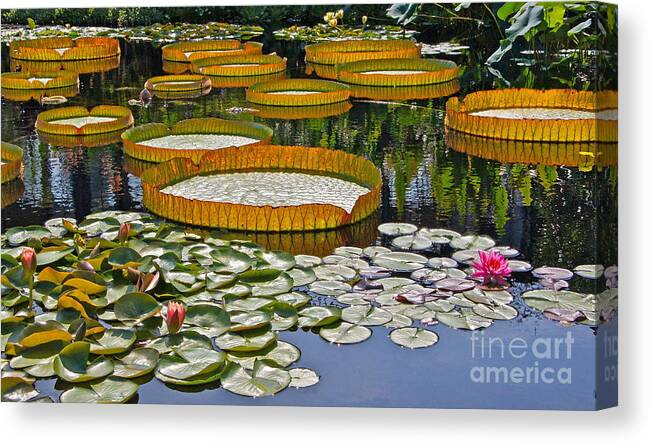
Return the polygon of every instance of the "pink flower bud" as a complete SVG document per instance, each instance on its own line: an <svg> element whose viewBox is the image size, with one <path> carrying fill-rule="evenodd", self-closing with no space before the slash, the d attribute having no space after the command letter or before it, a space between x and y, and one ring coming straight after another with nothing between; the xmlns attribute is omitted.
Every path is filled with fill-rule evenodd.
<svg viewBox="0 0 651 444"><path fill-rule="evenodd" d="M78 264L79 269L91 272L95 272L93 265L86 261L80 261Z"/></svg>
<svg viewBox="0 0 651 444"><path fill-rule="evenodd" d="M177 333L180 329L184 321L185 317L186 309L182 303L171 301L168 304L166 316L165 321L166 319L167 328L169 333L173 334Z"/></svg>
<svg viewBox="0 0 651 444"><path fill-rule="evenodd" d="M30 247L25 247L22 251L20 256L20 260L22 264L25 273L30 276L34 274L36 270L37 264L37 260L36 253L34 249Z"/></svg>
<svg viewBox="0 0 651 444"><path fill-rule="evenodd" d="M129 223L122 223L119 229L118 236L120 243L125 243L128 238L131 227Z"/></svg>

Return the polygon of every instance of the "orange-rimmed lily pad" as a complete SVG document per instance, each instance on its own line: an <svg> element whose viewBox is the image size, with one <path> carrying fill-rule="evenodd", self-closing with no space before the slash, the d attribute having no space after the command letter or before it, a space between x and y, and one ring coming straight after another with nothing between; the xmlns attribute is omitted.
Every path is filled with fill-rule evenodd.
<svg viewBox="0 0 651 444"><path fill-rule="evenodd" d="M161 162L176 158L191 158L197 163L205 153L235 146L241 146L252 147L269 143L273 133L271 129L264 125L252 122L226 120L215 118L198 118L180 121L169 128L165 124L151 123L136 127L125 132L122 136L124 150L127 155L134 158L150 162Z"/></svg>
<svg viewBox="0 0 651 444"><path fill-rule="evenodd" d="M247 101L256 104L271 106L280 106L284 107L293 106L304 106L327 105L347 101L350 96L350 89L345 85L335 82L323 80L307 79L287 79L283 80L260 83L251 86L246 92Z"/></svg>
<svg viewBox="0 0 651 444"><path fill-rule="evenodd" d="M397 87L427 85L449 82L457 78L460 71L458 66L452 61L436 59L422 59L407 58L403 59L387 59L365 60L337 65L337 79L345 83L358 85L373 86L384 86Z"/></svg>
<svg viewBox="0 0 651 444"><path fill-rule="evenodd" d="M307 62L319 64L332 65L362 60L381 59L414 58L419 58L421 50L420 45L409 40L344 40L338 41L322 42L306 46L305 50Z"/></svg>
<svg viewBox="0 0 651 444"><path fill-rule="evenodd" d="M150 91L156 96L165 99L193 98L205 95L210 93L212 87L210 79L206 76L198 74L181 74L179 75L168 75L151 77L145 82L144 87Z"/></svg>
<svg viewBox="0 0 651 444"><path fill-rule="evenodd" d="M0 183L4 184L5 183L11 181L19 176L22 165L23 150L19 146L5 142L1 142L0 147Z"/></svg>
<svg viewBox="0 0 651 444"><path fill-rule="evenodd" d="M162 47L162 56L164 61L180 63L188 63L205 58L220 56L234 56L256 54L262 54L262 44L255 42L247 42L243 43L237 40L231 39L225 39L221 40L212 40L186 41L168 44Z"/></svg>
<svg viewBox="0 0 651 444"><path fill-rule="evenodd" d="M210 57L193 61L192 66L192 71L196 73L221 77L255 76L266 75L283 72L286 70L287 60L274 54L266 55L250 55L232 56Z"/></svg>
<svg viewBox="0 0 651 444"><path fill-rule="evenodd" d="M111 133L129 128L134 122L133 115L129 109L121 106L99 105L89 110L84 107L73 106L50 110L42 112L38 115L35 126L38 132L48 134L64 136L85 136Z"/></svg>
<svg viewBox="0 0 651 444"><path fill-rule="evenodd" d="M143 173L144 203L151 211L167 218L195 225L254 231L299 231L332 228L357 222L371 214L379 205L381 178L380 172L369 160L340 151L320 148L294 147L263 145L254 149L240 148L226 148L206 154L197 166L188 159L173 159ZM285 189L287 184L277 178L294 180L294 186L281 202L278 195L268 195L270 185ZM319 181L340 186L339 193L331 196L332 191L314 186ZM227 189L196 186L206 184L206 180L213 185L224 185ZM341 195L342 190L355 191L356 197ZM178 185L190 180L194 187ZM284 204L290 198L292 203ZM252 179L251 174L259 175Z"/></svg>
<svg viewBox="0 0 651 444"><path fill-rule="evenodd" d="M538 90L532 89L504 89L502 90L481 91L469 94L462 100L456 97L449 99L446 105L446 127L460 132L488 138L535 142L617 142L617 93L613 91L602 91L598 92L563 89Z"/></svg>

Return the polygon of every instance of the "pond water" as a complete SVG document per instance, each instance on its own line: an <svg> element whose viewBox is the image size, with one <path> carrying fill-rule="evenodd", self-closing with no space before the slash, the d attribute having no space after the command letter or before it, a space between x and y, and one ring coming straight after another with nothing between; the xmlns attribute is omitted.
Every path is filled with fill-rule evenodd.
<svg viewBox="0 0 651 444"><path fill-rule="evenodd" d="M253 120L273 127L275 144L333 147L370 158L381 169L384 182L381 209L361 224L330 232L289 235L245 235L269 248L299 253L326 255L339 245L367 246L378 242L377 224L387 221L407 221L422 227L439 227L491 235L499 245L510 245L521 251L525 259L536 266L548 265L569 268L582 264L601 263L607 266L616 263L616 250L610 247L616 235L616 167L564 166L563 146L549 146L541 161L527 161L527 146L510 146L498 161L475 156L451 148L446 142L444 123L445 98L401 102L356 100L348 112L329 118L290 120L260 118L233 108L247 108L244 89L214 87L210 95L190 100L154 100L148 108L132 107L136 124L159 122L170 124L195 116ZM517 297L515 305L520 314L515 320L498 322L485 332L473 333L434 326L441 339L434 347L412 351L400 348L387 339L388 329L376 326L370 341L350 346L333 346L316 335L298 331L281 333L280 338L298 346L303 353L299 365L314 368L321 376L320 384L303 390L288 389L271 398L247 399L210 386L195 392L175 390L154 379L141 387L136 401L148 403L176 403L449 407L540 408L591 409L595 404L595 335L607 334L603 326L598 330L585 326L564 328L529 309ZM120 143L96 148L62 148L40 141L33 129L37 114L45 108L34 102L13 102L2 99L2 139L24 148L24 191L17 201L2 209L2 230L18 225L41 224L52 217L73 217L80 220L92 212L113 209L143 211L141 181L134 173L141 165L123 155ZM107 72L81 75L80 95L69 99L69 105L125 104L137 96L147 78L163 74L160 49L146 42L122 42L122 61L118 68ZM572 355L541 362L530 357L522 359L493 350L492 357L477 355L482 339L499 338L505 343L518 337L530 344L538 338L566 338L569 333L573 341ZM571 386L557 381L549 383L479 383L471 380L473 366L515 366L572 368ZM264 50L286 56L291 77L306 77L301 43L278 42L266 35ZM490 87L491 78L480 69L470 68L461 79L461 94ZM36 383L41 392L54 395L62 389L51 379ZM475 59L470 49L448 57L463 65ZM520 282L511 291L517 296L532 284ZM3 45L2 72L10 70L7 52ZM546 87L549 81L544 78L529 86ZM607 325L607 330L616 330L616 320ZM594 291L591 282L580 291Z"/></svg>

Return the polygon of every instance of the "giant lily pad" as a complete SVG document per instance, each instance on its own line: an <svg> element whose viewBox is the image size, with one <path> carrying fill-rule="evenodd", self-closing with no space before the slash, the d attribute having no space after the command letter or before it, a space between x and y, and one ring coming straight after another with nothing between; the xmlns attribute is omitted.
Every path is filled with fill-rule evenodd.
<svg viewBox="0 0 651 444"><path fill-rule="evenodd" d="M131 381L115 378L107 378L100 382L91 383L88 388L78 386L63 392L60 399L64 403L124 403L134 396L137 392L139 385Z"/></svg>

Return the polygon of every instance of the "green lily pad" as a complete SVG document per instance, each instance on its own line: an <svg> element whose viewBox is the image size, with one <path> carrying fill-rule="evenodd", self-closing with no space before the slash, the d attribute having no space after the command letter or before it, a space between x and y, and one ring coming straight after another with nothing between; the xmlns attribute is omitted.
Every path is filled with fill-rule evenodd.
<svg viewBox="0 0 651 444"><path fill-rule="evenodd" d="M291 277L286 273L281 273L278 277L270 281L257 283L253 285L251 291L253 296L264 297L274 296L288 292L294 287L294 283Z"/></svg>
<svg viewBox="0 0 651 444"><path fill-rule="evenodd" d="M106 355L122 353L130 349L130 348L136 340L136 334L133 330L113 328L112 329L108 329L98 335L94 336L90 345L90 352L94 354Z"/></svg>
<svg viewBox="0 0 651 444"><path fill-rule="evenodd" d="M495 241L488 236L482 235L474 235L465 235L453 238L450 242L450 246L455 249L460 250L469 250L473 249L480 250L485 250L495 246Z"/></svg>
<svg viewBox="0 0 651 444"><path fill-rule="evenodd" d="M261 360L256 360L253 368L250 372L236 363L230 363L227 367L221 379L222 387L231 392L239 395L253 397L269 396L277 393L283 390L290 384L291 380L290 373L286 370L274 367Z"/></svg>
<svg viewBox="0 0 651 444"><path fill-rule="evenodd" d="M442 245L449 244L452 239L456 238L461 236L461 234L455 231L446 229L436 228L422 228L418 231L418 235L424 237L428 238L432 243Z"/></svg>
<svg viewBox="0 0 651 444"><path fill-rule="evenodd" d="M317 279L325 281L342 281L344 282L353 280L357 276L357 272L353 269L345 266L339 265L327 265L321 265L314 267L313 271Z"/></svg>
<svg viewBox="0 0 651 444"><path fill-rule="evenodd" d="M485 318L497 320L509 320L513 319L518 316L518 311L510 305L503 305L491 306L483 304L476 304L472 309L474 313Z"/></svg>
<svg viewBox="0 0 651 444"><path fill-rule="evenodd" d="M271 328L275 331L280 331L287 330L295 326L298 321L298 314L296 308L291 305L290 304L276 301L273 306L273 316L271 322Z"/></svg>
<svg viewBox="0 0 651 444"><path fill-rule="evenodd" d="M261 332L256 330L251 331L233 332L228 332L216 338L215 343L220 349L228 351L243 352L256 351L261 350L276 342L276 335L270 331L265 331Z"/></svg>
<svg viewBox="0 0 651 444"><path fill-rule="evenodd" d="M443 324L456 329L471 330L475 330L488 327L492 324L492 320L483 317L475 314L471 309L463 309L463 307L461 312L457 311L452 311L445 313L439 313L436 315L436 319Z"/></svg>
<svg viewBox="0 0 651 444"><path fill-rule="evenodd" d="M428 237L421 236L417 234L413 235L398 236L392 240L392 245L397 248L404 250L411 251L416 251L425 250L432 247L433 243Z"/></svg>
<svg viewBox="0 0 651 444"><path fill-rule="evenodd" d="M268 268L285 271L292 269L297 264L294 258L290 253L279 251L259 251L254 254L262 262L259 266L259 268Z"/></svg>
<svg viewBox="0 0 651 444"><path fill-rule="evenodd" d="M299 287L303 286L308 285L316 280L317 278L314 272L311 268L297 268L287 271L287 273L291 278L293 282L294 287Z"/></svg>
<svg viewBox="0 0 651 444"><path fill-rule="evenodd" d="M257 359L273 362L277 366L285 368L300 360L301 353L299 349L292 344L282 341L277 341L277 343L272 345L271 348L253 352L228 352L228 361L237 363L247 370L252 370Z"/></svg>
<svg viewBox="0 0 651 444"><path fill-rule="evenodd" d="M415 253L403 252L392 252L390 253L381 254L372 258L373 263L378 266L383 267L396 272L411 272L424 267L427 262L427 257Z"/></svg>
<svg viewBox="0 0 651 444"><path fill-rule="evenodd" d="M143 376L153 371L157 366L160 355L157 350L150 348L138 348L133 350L127 355L116 360L114 364L114 369L113 376L130 379Z"/></svg>
<svg viewBox="0 0 651 444"><path fill-rule="evenodd" d="M141 255L133 249L126 247L119 247L112 250L107 259L108 264L114 267L123 267L131 263L137 263L142 260Z"/></svg>
<svg viewBox="0 0 651 444"><path fill-rule="evenodd" d="M589 279L594 279L592 280L599 279L604 273L605 269L603 265L597 264L592 264L590 265L580 265L574 268L574 273L584 278Z"/></svg>
<svg viewBox="0 0 651 444"><path fill-rule="evenodd" d="M156 372L157 377L162 376L166 379L165 382L170 382L170 380L180 380L184 381L201 380L205 377L221 370L225 363L225 353L201 347L176 347L173 355L161 355Z"/></svg>
<svg viewBox="0 0 651 444"><path fill-rule="evenodd" d="M351 344L363 342L371 336L372 332L369 328L361 325L357 325L346 322L338 322L335 324L329 325L320 329L319 334L320 336L329 342L339 344Z"/></svg>
<svg viewBox="0 0 651 444"><path fill-rule="evenodd" d="M116 318L127 325L134 325L140 323L149 318L158 314L162 307L153 297L145 293L135 292L123 295L114 305L114 310Z"/></svg>
<svg viewBox="0 0 651 444"><path fill-rule="evenodd" d="M329 296L336 296L352 291L352 287L347 283L339 281L315 281L309 285L309 290L320 295Z"/></svg>
<svg viewBox="0 0 651 444"><path fill-rule="evenodd" d="M233 311L229 312L231 325L230 330L234 332L259 329L260 328L268 325L271 321L272 316L268 312L260 311Z"/></svg>
<svg viewBox="0 0 651 444"><path fill-rule="evenodd" d="M218 263L214 271L219 272L242 273L250 268L253 261L253 259L247 255L228 246L224 246L222 247L218 247L213 250L212 256Z"/></svg>
<svg viewBox="0 0 651 444"><path fill-rule="evenodd" d="M389 335L389 338L396 344L406 348L415 349L428 347L433 345L438 342L439 336L434 332L423 328L407 327L392 330Z"/></svg>
<svg viewBox="0 0 651 444"><path fill-rule="evenodd" d="M378 231L383 234L388 236L392 236L409 235L415 233L418 229L418 227L412 224L406 223L384 223L378 226Z"/></svg>
<svg viewBox="0 0 651 444"><path fill-rule="evenodd" d="M267 298L253 297L248 297L246 298L238 299L226 300L226 310L230 312L231 311L251 311L260 310L271 307L275 303L274 299Z"/></svg>
<svg viewBox="0 0 651 444"><path fill-rule="evenodd" d="M311 298L307 295L303 293L297 292L290 292L292 293L287 293L275 296L275 300L287 303L298 309L304 306L310 302Z"/></svg>
<svg viewBox="0 0 651 444"><path fill-rule="evenodd" d="M322 259L316 256L308 255L296 255L294 258L297 266L305 268L313 267L322 263Z"/></svg>
<svg viewBox="0 0 651 444"><path fill-rule="evenodd" d="M53 235L47 228L36 225L31 226L17 227L13 227L6 230L5 235L8 242L12 245L20 245L32 239L39 240Z"/></svg>
<svg viewBox="0 0 651 444"><path fill-rule="evenodd" d="M39 396L39 392L33 387L34 379L27 376L21 372L8 372L3 369L1 383L1 398L2 402L24 402L29 401Z"/></svg>
<svg viewBox="0 0 651 444"><path fill-rule="evenodd" d="M224 333L230 329L231 325L229 314L218 306L211 304L202 303L188 306L186 312L185 323L200 328L200 333L210 337L215 337Z"/></svg>
<svg viewBox="0 0 651 444"><path fill-rule="evenodd" d="M115 378L107 378L100 382L90 384L88 388L76 386L62 393L60 399L62 403L124 403L133 397L137 392L139 385L131 381Z"/></svg>
<svg viewBox="0 0 651 444"><path fill-rule="evenodd" d="M385 324L392 320L392 316L390 312L373 306L368 306L358 305L344 308L341 313L341 319L352 324L367 326L377 326Z"/></svg>
<svg viewBox="0 0 651 444"><path fill-rule="evenodd" d="M326 307L316 306L310 306L299 311L298 325L303 328L308 327L308 328L324 326L335 322L341 318L342 309L330 306Z"/></svg>
<svg viewBox="0 0 651 444"><path fill-rule="evenodd" d="M319 375L313 370L306 368L291 368L289 372L291 379L289 386L295 388L304 388L312 386L318 383L320 379Z"/></svg>
<svg viewBox="0 0 651 444"><path fill-rule="evenodd" d="M75 342L66 346L55 359L53 364L55 372L59 377L69 382L84 382L105 377L113 372L114 366L111 360L103 356L98 357L92 361L89 361L90 355L90 344L86 342Z"/></svg>
<svg viewBox="0 0 651 444"><path fill-rule="evenodd" d="M37 254L37 262L39 266L51 264L56 262L62 259L66 256L74 252L74 247L58 247L55 249L51 249L46 251L42 251Z"/></svg>

